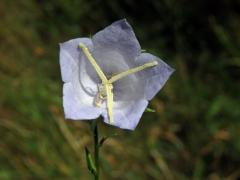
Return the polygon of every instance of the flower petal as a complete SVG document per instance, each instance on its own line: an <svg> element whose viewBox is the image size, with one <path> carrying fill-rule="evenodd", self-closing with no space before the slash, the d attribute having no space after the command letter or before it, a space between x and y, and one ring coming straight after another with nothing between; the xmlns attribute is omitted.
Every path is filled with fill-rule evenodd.
<svg viewBox="0 0 240 180"><path fill-rule="evenodd" d="M142 115L148 104L148 102L149 101L141 99L143 100L125 102L119 103L120 102L116 103L116 101L113 106L113 124L110 124L120 128L125 129L134 130L136 127ZM102 113L103 119L104 117L104 122L109 124L109 121L106 110L105 112Z"/></svg>
<svg viewBox="0 0 240 180"><path fill-rule="evenodd" d="M145 88L145 97L147 100L151 100L164 85L170 76L175 70L172 68L159 58L151 54L147 53L142 53L141 55L136 58L136 63L138 63L140 65L153 61L157 61L158 63L158 65L152 68L148 68L140 72L139 73L139 74L143 80L147 80Z"/></svg>
<svg viewBox="0 0 240 180"><path fill-rule="evenodd" d="M115 82L114 81L113 85L114 101L134 101L141 99L144 99L144 95L145 91L143 87L145 87L145 82L147 81L142 81L138 75L136 74L131 74L126 77Z"/></svg>
<svg viewBox="0 0 240 180"><path fill-rule="evenodd" d="M122 55L127 63L130 63L130 61L133 61L136 56L140 55L141 51L141 48L137 39L131 27L126 20L127 19L123 19L118 21L117 21L112 24L94 35L93 38L94 49L99 49L104 52L111 51L115 51Z"/></svg>
<svg viewBox="0 0 240 180"><path fill-rule="evenodd" d="M65 83L63 89L63 102L65 117L69 119L77 120L90 119L94 119L98 117L102 113L102 109L94 107L93 104L93 97L89 96L82 88L80 84L75 82L68 82L70 83Z"/></svg>
<svg viewBox="0 0 240 180"><path fill-rule="evenodd" d="M91 39L87 38L76 38L63 43L60 43L60 63L62 79L65 82L70 82L73 77L77 75L78 68L80 55L81 52L78 46L80 42L92 47L92 43Z"/></svg>
<svg viewBox="0 0 240 180"><path fill-rule="evenodd" d="M84 67L81 62L83 61L82 55L81 51L78 46L81 41L83 43L90 48L92 48L92 43L90 39L86 38L77 38L64 43L60 44L60 60L61 72L62 78L64 82L63 93L63 102L65 117L71 119L77 120L84 119L93 119L98 117L102 113L102 109L93 107L94 97L88 93L88 89L96 89L96 84L90 80L89 76L86 71L83 71Z"/></svg>

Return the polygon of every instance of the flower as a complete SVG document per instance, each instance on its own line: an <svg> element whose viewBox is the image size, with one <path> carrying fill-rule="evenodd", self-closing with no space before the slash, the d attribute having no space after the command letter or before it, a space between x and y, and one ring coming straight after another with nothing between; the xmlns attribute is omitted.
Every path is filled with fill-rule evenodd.
<svg viewBox="0 0 240 180"><path fill-rule="evenodd" d="M67 119L80 120L86 120L95 119L102 115L105 123L111 124L120 128L133 130L137 125L142 115L148 104L148 101L152 99L163 86L174 70L159 58L149 53L141 53L141 48L131 27L125 19L114 22L114 23L94 35L92 39L88 38L79 38L70 40L60 44L60 63L62 79L64 83L63 88L63 103L65 116Z"/></svg>

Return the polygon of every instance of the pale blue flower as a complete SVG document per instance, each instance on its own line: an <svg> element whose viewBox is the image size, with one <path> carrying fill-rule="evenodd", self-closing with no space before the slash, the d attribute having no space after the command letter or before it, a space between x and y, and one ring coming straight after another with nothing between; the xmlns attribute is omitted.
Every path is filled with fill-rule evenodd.
<svg viewBox="0 0 240 180"><path fill-rule="evenodd" d="M127 76L113 83L113 120L112 125L125 129L135 129L142 115L148 104L148 101L152 99L163 86L174 70L159 58L149 53L141 53L141 48L131 27L125 19L115 22L101 31L95 34L92 39L88 38L78 38L60 44L60 61L62 80L64 81L63 92L63 102L65 117L68 119L78 120L95 119L101 116L104 118L104 122L110 123L107 108L107 104L105 100L100 103L100 107L97 107L95 103L102 81L82 50L79 46L80 43L84 44L88 49L107 78L119 73L152 61L157 61L158 65Z"/></svg>

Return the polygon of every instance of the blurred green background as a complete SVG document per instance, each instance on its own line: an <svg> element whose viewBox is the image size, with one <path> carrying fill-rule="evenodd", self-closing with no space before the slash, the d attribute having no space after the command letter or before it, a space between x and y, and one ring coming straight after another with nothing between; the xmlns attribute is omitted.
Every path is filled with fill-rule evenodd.
<svg viewBox="0 0 240 180"><path fill-rule="evenodd" d="M73 38L90 36L114 21L125 17L133 27L143 49L162 57L166 62L176 69L176 71L155 99L151 101L150 107L156 109L156 113L144 113L139 125L136 130L132 132L118 129L101 123L100 130L101 136L118 134L112 138L108 139L101 150L101 179L114 179L141 180L150 179L183 180L188 179L199 180L203 179L216 180L234 180L240 178L240 80L240 0L197 0L193 1L181 0L123 0L119 1L107 0L50 0L0 0L0 139L0 179L88 179L92 178L87 170L84 151L85 146L92 147L92 139L88 122L64 120L62 105L62 84L59 68L59 43Z"/></svg>

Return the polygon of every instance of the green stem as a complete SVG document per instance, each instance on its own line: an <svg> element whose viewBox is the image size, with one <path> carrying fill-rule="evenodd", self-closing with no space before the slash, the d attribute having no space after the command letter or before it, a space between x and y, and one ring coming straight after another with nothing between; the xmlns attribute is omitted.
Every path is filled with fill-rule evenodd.
<svg viewBox="0 0 240 180"><path fill-rule="evenodd" d="M97 120L96 120L94 121L93 122L93 131L94 147L94 156L96 169L96 173L94 174L95 180L99 180L99 140L98 131Z"/></svg>

